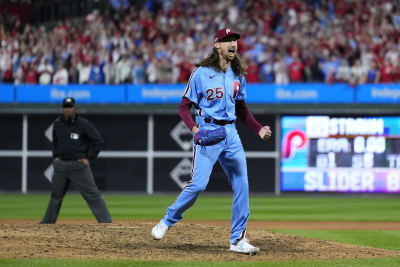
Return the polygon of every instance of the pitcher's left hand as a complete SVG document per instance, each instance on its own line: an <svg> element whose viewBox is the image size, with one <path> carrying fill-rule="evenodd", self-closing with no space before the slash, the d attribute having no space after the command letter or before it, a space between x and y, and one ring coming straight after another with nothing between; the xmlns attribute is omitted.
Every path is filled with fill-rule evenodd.
<svg viewBox="0 0 400 267"><path fill-rule="evenodd" d="M261 128L259 132L259 135L262 140L266 140L270 138L272 134L272 133L269 126L265 126Z"/></svg>

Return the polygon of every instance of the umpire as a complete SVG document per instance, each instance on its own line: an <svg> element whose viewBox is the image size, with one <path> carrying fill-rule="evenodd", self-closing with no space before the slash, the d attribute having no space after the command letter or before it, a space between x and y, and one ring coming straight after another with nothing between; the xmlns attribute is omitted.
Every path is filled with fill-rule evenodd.
<svg viewBox="0 0 400 267"><path fill-rule="evenodd" d="M71 182L75 185L87 203L99 223L111 223L112 220L104 199L101 193L96 186L91 170L89 160L95 159L99 153L104 143L102 138L92 123L76 114L76 104L75 99L71 97L67 97L62 101L63 116L59 116L55 121L53 125L53 156L54 174L52 180L52 188L51 197L45 214L41 222L43 224L54 224L57 219L63 199Z"/></svg>

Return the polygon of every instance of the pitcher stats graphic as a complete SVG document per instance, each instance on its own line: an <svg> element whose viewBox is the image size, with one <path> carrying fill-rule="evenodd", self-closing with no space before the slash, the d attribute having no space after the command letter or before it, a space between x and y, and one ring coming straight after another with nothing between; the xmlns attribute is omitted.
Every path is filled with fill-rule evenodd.
<svg viewBox="0 0 400 267"><path fill-rule="evenodd" d="M289 191L332 192L400 193L400 117L345 117L323 116L284 116L281 120L282 131L281 144L282 149L281 158L281 191Z"/></svg>

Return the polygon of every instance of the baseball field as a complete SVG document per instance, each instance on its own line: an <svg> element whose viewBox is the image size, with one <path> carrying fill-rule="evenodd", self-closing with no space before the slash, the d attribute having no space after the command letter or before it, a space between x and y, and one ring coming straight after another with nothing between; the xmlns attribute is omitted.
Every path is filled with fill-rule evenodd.
<svg viewBox="0 0 400 267"><path fill-rule="evenodd" d="M49 198L49 194L0 194L0 265L15 266L213 266L400 266L400 198L396 196L312 196L252 196L250 200L251 215L247 235L252 244L260 248L261 252L253 256L234 254L229 252L229 241L231 205L231 195L202 194L195 205L185 213L185 218L170 230L161 241L153 240L150 233L153 226L163 215L167 206L175 200L176 195L104 195L114 220L113 224L97 224L81 195L70 193L65 197L57 225L41 225L39 222L44 213Z"/></svg>

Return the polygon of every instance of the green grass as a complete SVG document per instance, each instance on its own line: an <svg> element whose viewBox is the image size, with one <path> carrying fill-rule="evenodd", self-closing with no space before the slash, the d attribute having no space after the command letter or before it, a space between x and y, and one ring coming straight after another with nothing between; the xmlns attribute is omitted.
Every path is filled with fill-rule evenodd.
<svg viewBox="0 0 400 267"><path fill-rule="evenodd" d="M344 243L373 247L378 248L382 248L392 250L396 250L400 251L400 231L366 230L300 230L275 230L278 232L319 239L325 240L329 240Z"/></svg>
<svg viewBox="0 0 400 267"><path fill-rule="evenodd" d="M252 196L250 200L251 220L294 221L400 221L400 198L395 196L385 197L376 196L370 197L361 196L357 197L346 196L328 197L272 197ZM46 259L0 259L0 266L70 266L74 267L87 266L225 266L233 267L238 266L363 266L400 266L400 257L398 258L370 259L315 261L285 261L263 262L180 262L145 262L121 260L102 261L98 260L78 260L70 259L66 260ZM106 194L105 199L114 220L159 220L165 213L166 208L175 201L177 195L159 195L155 196L137 195L118 195ZM396 250L400 251L400 231L344 230L289 230L275 230L275 231L308 237L366 246ZM40 220L45 212L49 198L49 194L0 194L0 219L29 219ZM185 220L230 220L232 196L219 196L202 194L195 205L185 213ZM95 222L94 218L82 197L78 194L68 193L65 199L58 219L91 219Z"/></svg>
<svg viewBox="0 0 400 267"><path fill-rule="evenodd" d="M400 198L391 197L387 198L379 197L266 197L256 196L250 198L251 220L296 221L400 221ZM175 201L177 195L157 196L133 195L105 195L106 202L114 219L121 220L141 219L146 220L157 220L164 215L167 207ZM0 194L0 218L29 219L39 219L43 216L49 199L49 195ZM201 195L193 207L185 213L185 219L196 220L230 220L232 196L221 196ZM80 194L66 194L59 218L64 219L89 219L94 218Z"/></svg>

